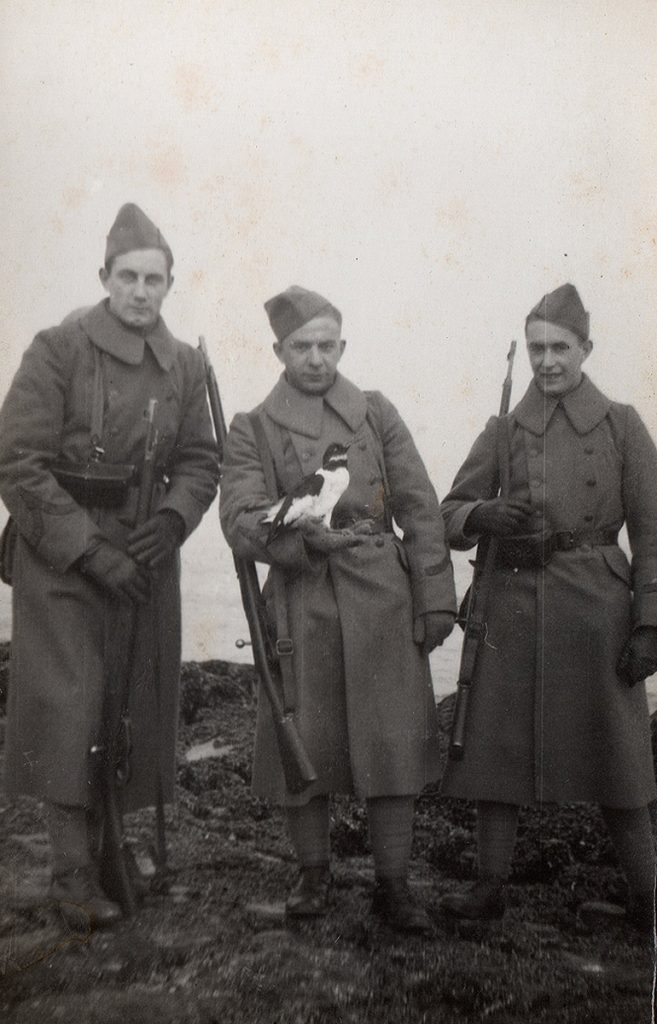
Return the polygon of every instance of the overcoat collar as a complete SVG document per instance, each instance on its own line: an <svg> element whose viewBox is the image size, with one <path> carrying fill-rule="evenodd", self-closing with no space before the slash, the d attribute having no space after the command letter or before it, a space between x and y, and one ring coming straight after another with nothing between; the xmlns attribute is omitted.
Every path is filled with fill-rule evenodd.
<svg viewBox="0 0 657 1024"><path fill-rule="evenodd" d="M324 403L331 407L345 422L352 432L356 432L365 419L367 410L367 401L365 395L353 384L339 373L330 389L324 395L308 395L291 386L283 373L263 404L265 410L272 420L292 432L316 439L321 437Z"/></svg>
<svg viewBox="0 0 657 1024"><path fill-rule="evenodd" d="M533 380L525 394L513 411L513 415L519 425L537 435L543 434L547 428L555 409L559 406L563 409L576 432L582 435L589 433L603 420L612 404L610 400L596 388L587 376L583 374L581 382L577 388L560 398L544 395Z"/></svg>
<svg viewBox="0 0 657 1024"><path fill-rule="evenodd" d="M142 334L129 330L110 312L105 299L95 306L80 319L79 324L90 339L98 348L125 363L138 366L144 359L144 344L147 343L159 365L166 373L170 370L175 360L176 343L161 317L150 330Z"/></svg>

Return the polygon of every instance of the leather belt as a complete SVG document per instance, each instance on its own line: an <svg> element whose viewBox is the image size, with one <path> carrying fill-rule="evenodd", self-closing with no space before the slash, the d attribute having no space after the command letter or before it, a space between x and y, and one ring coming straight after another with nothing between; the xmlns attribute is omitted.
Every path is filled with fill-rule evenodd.
<svg viewBox="0 0 657 1024"><path fill-rule="evenodd" d="M592 546L603 546L616 545L618 541L618 530L609 530L595 531L578 530L568 531L558 531L550 535L551 542L553 551L569 551L586 544Z"/></svg>
<svg viewBox="0 0 657 1024"><path fill-rule="evenodd" d="M497 565L513 568L540 568L549 562L554 553L572 551L585 545L593 547L617 545L618 530L609 529L596 531L581 530L559 531L549 534L523 535L501 539L498 544Z"/></svg>

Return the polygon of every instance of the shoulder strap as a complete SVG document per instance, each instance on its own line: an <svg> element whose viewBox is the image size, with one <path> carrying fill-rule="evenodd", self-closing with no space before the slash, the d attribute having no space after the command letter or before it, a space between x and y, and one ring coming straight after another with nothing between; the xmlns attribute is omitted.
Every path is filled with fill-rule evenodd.
<svg viewBox="0 0 657 1024"><path fill-rule="evenodd" d="M378 463L383 483L384 493L384 516L387 528L392 529L392 515L390 509L390 491L385 459L382 424L382 417L380 405L378 399L378 392L370 391L364 392L367 401L366 420L377 442L376 458Z"/></svg>
<svg viewBox="0 0 657 1024"><path fill-rule="evenodd" d="M272 501L276 501L281 495L272 451L261 419L257 412L253 411L247 415L252 428L261 462L267 490Z"/></svg>
<svg viewBox="0 0 657 1024"><path fill-rule="evenodd" d="M94 375L90 426L91 434L91 459L97 457L103 453L102 443L103 435L105 393L102 360L102 354L95 344L91 342L94 364Z"/></svg>

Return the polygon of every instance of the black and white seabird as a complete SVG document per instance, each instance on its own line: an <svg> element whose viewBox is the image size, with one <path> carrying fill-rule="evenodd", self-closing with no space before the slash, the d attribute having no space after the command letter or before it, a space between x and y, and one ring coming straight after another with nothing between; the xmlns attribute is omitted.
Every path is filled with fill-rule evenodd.
<svg viewBox="0 0 657 1024"><path fill-rule="evenodd" d="M327 448L324 454L321 467L314 473L307 476L280 502L273 506L262 521L271 523L266 543L271 543L284 527L294 527L304 520L321 520L325 528L330 528L332 514L336 504L349 485L349 473L347 465L347 452L349 445L332 443Z"/></svg>

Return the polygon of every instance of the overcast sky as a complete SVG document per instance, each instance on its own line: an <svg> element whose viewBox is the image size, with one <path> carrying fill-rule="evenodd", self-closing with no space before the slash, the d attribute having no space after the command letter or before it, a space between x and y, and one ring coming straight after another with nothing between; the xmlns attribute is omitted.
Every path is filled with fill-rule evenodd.
<svg viewBox="0 0 657 1024"><path fill-rule="evenodd" d="M174 249L176 281L163 312L173 332L189 341L206 334L229 414L261 399L278 374L262 302L293 282L321 291L343 310L347 350L341 367L357 384L387 392L412 426L436 484L443 492L486 417L496 409L509 339L521 336L525 314L544 292L569 279L576 284L590 313L595 349L588 365L592 377L615 398L635 403L657 437L656 368L657 3L649 0L211 0L4 0L0 6L2 135L0 166L3 238L2 304L4 312L0 393L4 391L34 331L59 321L72 308L103 297L97 278L108 230L121 203L135 200L157 223ZM520 352L514 395L518 399L529 377Z"/></svg>

